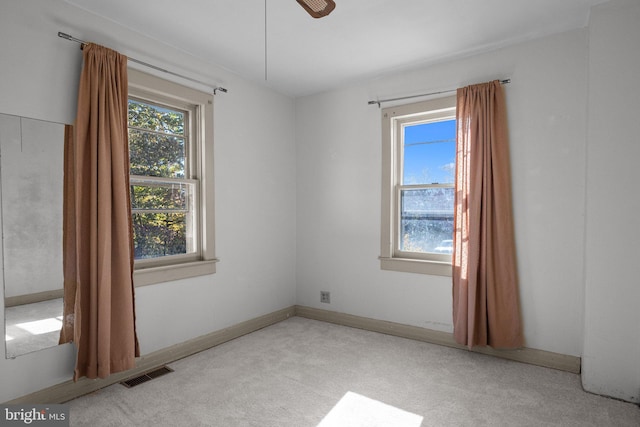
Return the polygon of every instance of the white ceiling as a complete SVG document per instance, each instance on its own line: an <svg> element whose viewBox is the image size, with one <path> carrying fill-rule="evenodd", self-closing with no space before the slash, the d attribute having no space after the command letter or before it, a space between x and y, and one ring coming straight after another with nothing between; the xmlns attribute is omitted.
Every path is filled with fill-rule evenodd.
<svg viewBox="0 0 640 427"><path fill-rule="evenodd" d="M232 71L247 79L262 83L282 93L295 97L316 93L360 80L421 66L457 56L480 52L550 34L586 26L590 7L608 0L335 0L337 7L328 17L313 19L295 0L66 0L71 4L116 22L123 26ZM266 32L267 78L265 82L265 1L267 28Z"/></svg>

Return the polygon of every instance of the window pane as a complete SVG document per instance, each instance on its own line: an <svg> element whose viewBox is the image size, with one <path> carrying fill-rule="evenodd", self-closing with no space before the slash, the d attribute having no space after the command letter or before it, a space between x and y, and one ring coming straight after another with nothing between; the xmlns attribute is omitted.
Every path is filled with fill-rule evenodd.
<svg viewBox="0 0 640 427"><path fill-rule="evenodd" d="M185 176L185 162L186 158L185 133L186 113L182 111L169 109L161 106L132 99L129 99L128 110L130 165L132 175L181 178Z"/></svg>
<svg viewBox="0 0 640 427"><path fill-rule="evenodd" d="M456 122L454 118L453 120L417 124L403 126L403 166L402 181L403 185L443 183L454 183L455 165L455 154Z"/></svg>
<svg viewBox="0 0 640 427"><path fill-rule="evenodd" d="M139 210L187 210L189 197L189 185L178 183L173 184L159 183L152 183L150 184L135 184L131 185L131 196L132 208L134 211Z"/></svg>
<svg viewBox="0 0 640 427"><path fill-rule="evenodd" d="M171 255L187 254L187 214L183 213L136 213L134 210L133 217L134 249L135 259L153 258Z"/></svg>
<svg viewBox="0 0 640 427"><path fill-rule="evenodd" d="M454 187L435 188L401 190L401 212L399 250L408 252L437 253L452 254L453 223Z"/></svg>
<svg viewBox="0 0 640 427"><path fill-rule="evenodd" d="M129 129L130 174L134 175L162 177L182 178L185 177L185 138L142 131L135 129Z"/></svg>
<svg viewBox="0 0 640 427"><path fill-rule="evenodd" d="M193 211L191 205L192 195L195 188L193 184L187 183L146 182L141 183L136 182L131 185L131 195L133 220L135 259L153 258L162 256L184 254L193 252L193 238L188 235L193 227Z"/></svg>
<svg viewBox="0 0 640 427"><path fill-rule="evenodd" d="M128 120L129 126L131 126L163 133L175 135L184 135L185 116L184 112L169 109L156 105L154 105L131 99L128 100Z"/></svg>

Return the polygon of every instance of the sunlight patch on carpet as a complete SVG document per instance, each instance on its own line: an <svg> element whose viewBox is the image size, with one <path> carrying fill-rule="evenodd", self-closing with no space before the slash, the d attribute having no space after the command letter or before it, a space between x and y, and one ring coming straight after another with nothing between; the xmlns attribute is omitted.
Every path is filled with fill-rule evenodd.
<svg viewBox="0 0 640 427"><path fill-rule="evenodd" d="M349 391L340 400L325 417L317 427L341 427L345 426L356 427L376 427L380 426L409 427L418 427L422 424L423 417Z"/></svg>
<svg viewBox="0 0 640 427"><path fill-rule="evenodd" d="M38 335L61 330L62 322L55 318L49 318L35 321L16 324L17 327L24 330L33 335Z"/></svg>

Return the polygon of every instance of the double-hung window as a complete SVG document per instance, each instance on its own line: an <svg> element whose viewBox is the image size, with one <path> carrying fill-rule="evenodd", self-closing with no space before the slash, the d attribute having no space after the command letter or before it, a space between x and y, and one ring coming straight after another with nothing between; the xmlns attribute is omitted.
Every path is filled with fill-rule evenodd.
<svg viewBox="0 0 640 427"><path fill-rule="evenodd" d="M412 104L387 108L382 110L383 146L381 269L440 275L450 275L453 231L453 221L456 143L455 96Z"/></svg>
<svg viewBox="0 0 640 427"><path fill-rule="evenodd" d="M215 259L213 249L213 212L212 95L204 93L129 69L128 131L130 166L130 189L132 212L136 285L148 284L206 274L215 273Z"/></svg>

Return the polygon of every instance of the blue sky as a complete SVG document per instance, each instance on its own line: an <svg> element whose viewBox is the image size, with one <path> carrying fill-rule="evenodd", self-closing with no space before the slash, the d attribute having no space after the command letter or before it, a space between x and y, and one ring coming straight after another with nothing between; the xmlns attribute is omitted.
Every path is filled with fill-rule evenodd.
<svg viewBox="0 0 640 427"><path fill-rule="evenodd" d="M455 148L456 120L451 120L407 126L404 129L404 159L403 184L453 183L455 160Z"/></svg>

